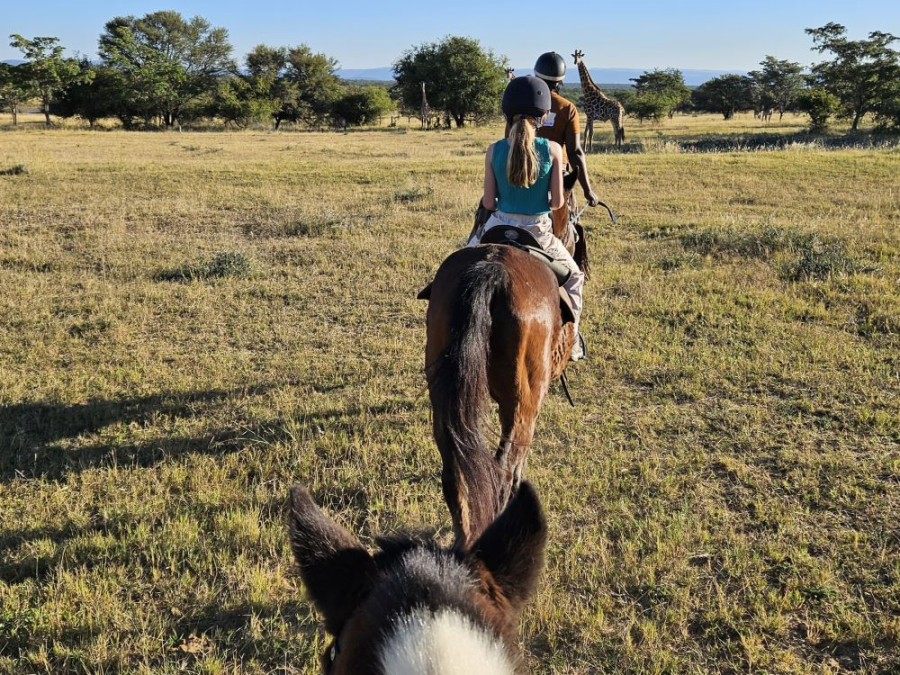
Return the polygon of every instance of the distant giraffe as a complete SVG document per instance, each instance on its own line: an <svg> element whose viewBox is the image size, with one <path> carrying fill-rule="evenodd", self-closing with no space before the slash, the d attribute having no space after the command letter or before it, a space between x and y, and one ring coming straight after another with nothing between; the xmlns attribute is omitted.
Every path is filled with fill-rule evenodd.
<svg viewBox="0 0 900 675"><path fill-rule="evenodd" d="M614 130L615 145L620 147L625 138L624 123L624 108L621 103L606 96L598 86L594 83L586 66L583 61L583 52L576 50L573 57L578 69L583 92L583 105L587 119L585 127L584 144L586 151L590 151L592 145L594 120L601 121L610 121Z"/></svg>
<svg viewBox="0 0 900 675"><path fill-rule="evenodd" d="M421 125L422 129L427 128L430 117L430 108L427 101L426 94L425 83L421 81L422 100L420 113Z"/></svg>
<svg viewBox="0 0 900 675"><path fill-rule="evenodd" d="M515 78L515 69L513 68L506 68L506 76L508 81L510 81Z"/></svg>

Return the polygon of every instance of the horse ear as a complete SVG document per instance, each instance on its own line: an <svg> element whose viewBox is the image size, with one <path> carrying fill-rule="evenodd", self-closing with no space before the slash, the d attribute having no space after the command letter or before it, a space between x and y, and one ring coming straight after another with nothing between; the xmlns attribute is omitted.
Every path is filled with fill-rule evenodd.
<svg viewBox="0 0 900 675"><path fill-rule="evenodd" d="M324 617L326 630L333 635L339 635L344 625L368 593L375 568L374 560L357 539L327 516L314 502L308 490L296 484L291 490L290 533L291 547L300 569L301 576L314 603Z"/></svg>
<svg viewBox="0 0 900 675"><path fill-rule="evenodd" d="M535 592L538 578L543 567L543 558L547 537L547 526L537 494L529 482L523 482L506 508L483 533L470 550L470 554L485 566L517 613Z"/></svg>

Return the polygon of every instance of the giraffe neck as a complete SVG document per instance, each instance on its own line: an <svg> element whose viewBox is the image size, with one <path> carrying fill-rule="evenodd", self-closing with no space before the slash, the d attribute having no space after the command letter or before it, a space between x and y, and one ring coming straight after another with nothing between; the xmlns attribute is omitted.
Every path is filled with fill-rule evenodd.
<svg viewBox="0 0 900 675"><path fill-rule="evenodd" d="M600 88L594 83L584 61L579 61L578 66L582 88L585 95L591 97L598 97L602 99L607 99Z"/></svg>

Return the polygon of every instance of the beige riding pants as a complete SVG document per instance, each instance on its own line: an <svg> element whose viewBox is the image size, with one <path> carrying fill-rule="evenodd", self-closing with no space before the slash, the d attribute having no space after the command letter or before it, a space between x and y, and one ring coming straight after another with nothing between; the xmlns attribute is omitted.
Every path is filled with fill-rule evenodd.
<svg viewBox="0 0 900 675"><path fill-rule="evenodd" d="M481 233L472 237L466 245L471 246L478 244L481 236L488 230L497 225L515 226L525 230L532 234L542 247L544 251L571 270L571 275L563 287L570 297L575 317L575 330L578 331L583 301L583 288L585 280L584 274L579 268L560 240L553 234L551 218L546 214L535 215L513 214L497 211L490 216Z"/></svg>

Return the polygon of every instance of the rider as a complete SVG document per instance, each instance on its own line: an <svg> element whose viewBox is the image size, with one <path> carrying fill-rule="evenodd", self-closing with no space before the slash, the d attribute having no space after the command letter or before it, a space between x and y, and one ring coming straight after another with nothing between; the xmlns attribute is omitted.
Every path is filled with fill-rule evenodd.
<svg viewBox="0 0 900 675"><path fill-rule="evenodd" d="M578 122L578 113L575 105L558 93L566 72L566 63L562 56L555 52L546 52L538 57L534 67L534 75L546 82L551 92L551 107L549 115L538 131L538 136L555 141L563 146L563 159L573 166L578 172L578 180L582 187L587 204L592 207L596 206L599 202L597 195L593 192L588 174L585 156L580 142Z"/></svg>
<svg viewBox="0 0 900 675"><path fill-rule="evenodd" d="M550 212L563 206L565 201L562 179L563 151L558 143L536 136L537 128L544 123L551 108L551 93L546 83L536 76L515 77L507 86L502 101L502 110L509 126L508 136L492 144L486 151L482 205L493 213L484 225L484 232L497 225L512 225L530 232L548 254L572 271L564 287L570 298L575 317L576 340L570 358L576 361L584 358L583 341L578 332L582 303L582 287L586 278L560 240L554 237ZM473 239L469 245L479 243Z"/></svg>

